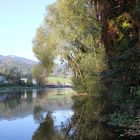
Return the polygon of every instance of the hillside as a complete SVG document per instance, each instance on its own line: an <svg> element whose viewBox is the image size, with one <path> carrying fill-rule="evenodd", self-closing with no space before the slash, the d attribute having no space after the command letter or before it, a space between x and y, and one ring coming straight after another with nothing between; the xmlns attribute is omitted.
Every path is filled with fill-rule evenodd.
<svg viewBox="0 0 140 140"><path fill-rule="evenodd" d="M72 77L73 74L71 69L69 68L67 63L61 64L62 63L59 63L55 64L55 65L51 74L50 75L50 76L55 77L59 77L68 78Z"/></svg>
<svg viewBox="0 0 140 140"><path fill-rule="evenodd" d="M0 73L4 73L11 69L17 69L24 75L31 74L34 66L38 63L37 62L26 58L15 56L11 55L7 56L0 55Z"/></svg>

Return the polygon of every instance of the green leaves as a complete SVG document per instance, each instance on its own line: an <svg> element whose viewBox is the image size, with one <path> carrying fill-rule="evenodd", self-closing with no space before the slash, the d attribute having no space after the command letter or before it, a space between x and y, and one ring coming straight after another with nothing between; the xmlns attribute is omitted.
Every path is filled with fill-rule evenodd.
<svg viewBox="0 0 140 140"><path fill-rule="evenodd" d="M48 73L53 69L53 65L54 59L58 56L60 56L67 60L70 66L74 73L77 73L77 77L76 75L77 80L81 80L82 81L81 90L83 85L85 90L85 88L89 88L91 93L92 92L91 88L95 82L94 78L92 81L93 72L94 73L99 73L99 69L101 70L101 59L95 57L98 57L96 48L98 47L98 50L100 50L99 45L100 36L101 30L100 25L96 19L95 14L94 14L89 10L89 6L87 0L71 0L67 1L59 0L56 4L50 5L47 9L47 14L44 21L43 25L38 28L37 31L35 40L33 42L33 46L34 44L33 50L43 66L44 67L45 67ZM82 83L90 81L89 82L90 88L89 86L85 84ZM86 65L87 67L84 66Z"/></svg>
<svg viewBox="0 0 140 140"><path fill-rule="evenodd" d="M33 75L37 81L39 85L45 85L46 81L45 80L46 75L47 77L47 73L44 67L40 64L39 64L35 66L33 71Z"/></svg>

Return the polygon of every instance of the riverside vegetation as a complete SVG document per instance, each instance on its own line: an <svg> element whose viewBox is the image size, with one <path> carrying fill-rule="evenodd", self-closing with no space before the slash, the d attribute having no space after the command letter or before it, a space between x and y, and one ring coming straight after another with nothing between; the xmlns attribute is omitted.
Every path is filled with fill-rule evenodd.
<svg viewBox="0 0 140 140"><path fill-rule="evenodd" d="M122 139L123 136L127 136L130 139L137 139L140 134L140 65L140 0L81 0L57 0L57 2L47 7L47 13L43 23L37 30L36 36L33 42L33 50L36 56L40 61L37 67L40 67L48 73L52 70L54 61L58 56L61 57L62 61L66 61L73 72L73 80L72 78L74 89L79 93L86 93L88 96L74 97L75 103L73 107L74 111L73 117L62 128L61 132L56 131L53 125L53 121L51 119L51 114L48 114L45 121L40 126L33 136L33 140L51 140L55 139L59 140L89 140ZM120 127L124 130L114 138L107 127L104 131L104 126Z"/></svg>

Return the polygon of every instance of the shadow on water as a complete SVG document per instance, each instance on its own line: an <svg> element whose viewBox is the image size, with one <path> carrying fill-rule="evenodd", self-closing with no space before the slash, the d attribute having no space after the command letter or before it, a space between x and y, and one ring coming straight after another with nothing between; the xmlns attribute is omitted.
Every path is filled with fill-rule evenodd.
<svg viewBox="0 0 140 140"><path fill-rule="evenodd" d="M39 126L35 132L32 137L32 140L139 140L139 137L131 137L125 134L125 129L122 127L120 127L109 125L105 123L93 122L89 120L86 122L84 122L85 119L89 117L87 115L83 116L83 123L79 124L81 125L77 127L76 125L78 121L75 117L75 114L71 115L72 117L63 124L60 126L59 124L59 128L55 126L55 125L52 113L48 113L44 119L45 120L41 122ZM88 121L90 122L88 125ZM74 124L73 122L74 119ZM84 127L87 126L86 128Z"/></svg>
<svg viewBox="0 0 140 140"><path fill-rule="evenodd" d="M56 129L54 125L54 123L51 113L48 113L46 116L45 120L43 121L45 122L42 122L34 134L32 138L32 140L62 140L62 136L61 135Z"/></svg>
<svg viewBox="0 0 140 140"><path fill-rule="evenodd" d="M122 135L123 131L123 129L113 126L109 126L105 124L96 124L92 130L90 135L90 132L88 136L82 136L78 138L75 139L75 137L71 135L72 136L66 137L65 138L66 131L62 131L65 130L69 129L68 128L64 127L58 130L59 129L55 128L53 119L51 113L48 113L46 116L46 117L35 132L32 138L32 140L136 140L140 139L138 137L136 138ZM74 134L74 131L73 132Z"/></svg>

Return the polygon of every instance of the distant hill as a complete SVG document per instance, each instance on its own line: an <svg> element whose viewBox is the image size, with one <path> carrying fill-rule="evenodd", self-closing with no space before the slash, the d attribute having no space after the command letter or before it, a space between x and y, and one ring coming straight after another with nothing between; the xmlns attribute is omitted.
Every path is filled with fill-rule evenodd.
<svg viewBox="0 0 140 140"><path fill-rule="evenodd" d="M38 63L37 62L26 58L16 56L12 55L5 56L1 55L0 56L0 73L4 73L6 69L16 68L20 70L23 75L31 74L34 66Z"/></svg>
<svg viewBox="0 0 140 140"><path fill-rule="evenodd" d="M68 78L72 77L73 74L71 69L69 68L67 63L63 63L65 64L57 64L55 65L53 70L50 76L59 77L63 77Z"/></svg>

